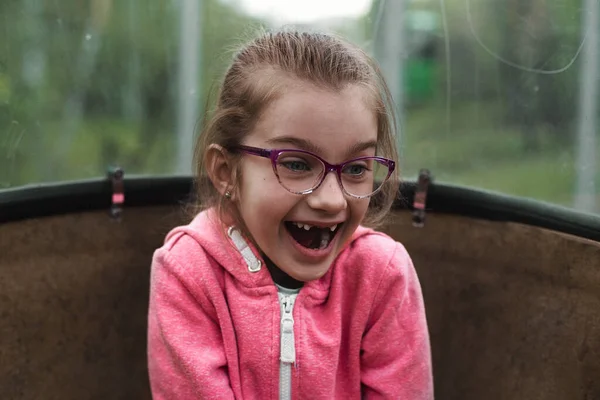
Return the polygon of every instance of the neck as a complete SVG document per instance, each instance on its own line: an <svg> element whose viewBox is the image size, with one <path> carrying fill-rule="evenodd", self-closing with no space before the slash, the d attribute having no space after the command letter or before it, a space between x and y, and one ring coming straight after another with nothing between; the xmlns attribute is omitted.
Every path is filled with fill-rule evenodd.
<svg viewBox="0 0 600 400"><path fill-rule="evenodd" d="M297 289L302 287L304 283L293 278L284 272L278 267L269 259L265 257L266 264L269 271L274 282L279 285L286 288L291 289Z"/></svg>

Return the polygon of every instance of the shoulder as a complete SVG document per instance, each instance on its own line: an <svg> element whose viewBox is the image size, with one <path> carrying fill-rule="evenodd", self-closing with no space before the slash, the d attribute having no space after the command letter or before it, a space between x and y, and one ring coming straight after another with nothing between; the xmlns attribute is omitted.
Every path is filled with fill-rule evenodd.
<svg viewBox="0 0 600 400"><path fill-rule="evenodd" d="M170 319L179 314L184 310L201 310L212 319L216 318L215 300L222 291L222 277L216 264L202 246L187 231L187 226L175 227L167 235L162 246L156 249L153 254L151 266L149 296L152 309Z"/></svg>
<svg viewBox="0 0 600 400"><path fill-rule="evenodd" d="M218 284L219 278L217 264L202 244L197 238L197 233L192 224L179 226L174 228L167 234L161 247L157 248L154 252L152 260L152 274L157 276L164 275L171 275L184 285L189 287L190 289L203 287L208 284L211 285Z"/></svg>
<svg viewBox="0 0 600 400"><path fill-rule="evenodd" d="M157 252L165 255L175 261L182 264L187 264L194 263L207 257L207 255L201 244L187 231L190 229L189 225L176 227L166 235L163 245L157 250Z"/></svg>
<svg viewBox="0 0 600 400"><path fill-rule="evenodd" d="M183 265L198 265L210 258L208 249L213 246L218 242L213 220L211 219L211 215L207 210L200 213L192 220L187 224L174 227L166 234L161 247L156 250L155 254L164 256L174 262Z"/></svg>
<svg viewBox="0 0 600 400"><path fill-rule="evenodd" d="M361 282L361 286L370 286L370 290L376 290L380 285L382 281L399 280L410 277L414 274L414 268L412 260L407 250L403 244L384 233L374 230L360 227L353 239L342 253L339 261L344 265L342 269L347 280Z"/></svg>
<svg viewBox="0 0 600 400"><path fill-rule="evenodd" d="M362 267L368 270L378 270L380 271L389 267L393 270L400 271L404 269L412 267L412 260L407 250L403 244L388 235L389 234L366 228L359 228L355 237L351 242L346 250L348 261L360 263Z"/></svg>

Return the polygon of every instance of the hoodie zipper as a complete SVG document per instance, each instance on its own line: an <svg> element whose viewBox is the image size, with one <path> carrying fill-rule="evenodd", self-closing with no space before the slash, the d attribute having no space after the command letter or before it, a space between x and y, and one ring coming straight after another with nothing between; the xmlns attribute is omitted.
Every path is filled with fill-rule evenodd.
<svg viewBox="0 0 600 400"><path fill-rule="evenodd" d="M279 299L281 311L280 338L280 368L279 399L286 400L291 399L291 386L292 366L295 362L296 357L295 348L294 328L293 309L297 294L287 294L279 293Z"/></svg>

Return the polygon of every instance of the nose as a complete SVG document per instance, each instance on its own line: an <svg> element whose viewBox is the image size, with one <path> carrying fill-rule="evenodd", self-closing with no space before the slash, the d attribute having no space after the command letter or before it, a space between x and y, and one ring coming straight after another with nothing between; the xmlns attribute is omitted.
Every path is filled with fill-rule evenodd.
<svg viewBox="0 0 600 400"><path fill-rule="evenodd" d="M335 172L330 171L325 177L325 178L321 185L315 191L308 195L307 201L309 206L314 209L324 211L330 214L335 214L347 209L347 200L337 179Z"/></svg>

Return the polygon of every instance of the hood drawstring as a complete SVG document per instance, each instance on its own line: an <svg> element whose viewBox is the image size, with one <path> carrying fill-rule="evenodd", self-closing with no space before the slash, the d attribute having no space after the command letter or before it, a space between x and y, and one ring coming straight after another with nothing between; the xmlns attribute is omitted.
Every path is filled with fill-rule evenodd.
<svg viewBox="0 0 600 400"><path fill-rule="evenodd" d="M238 250L242 255L247 264L248 269L251 273L255 273L261 270L262 263L261 260L256 257L251 249L239 231L233 226L229 227L227 232L229 236Z"/></svg>

